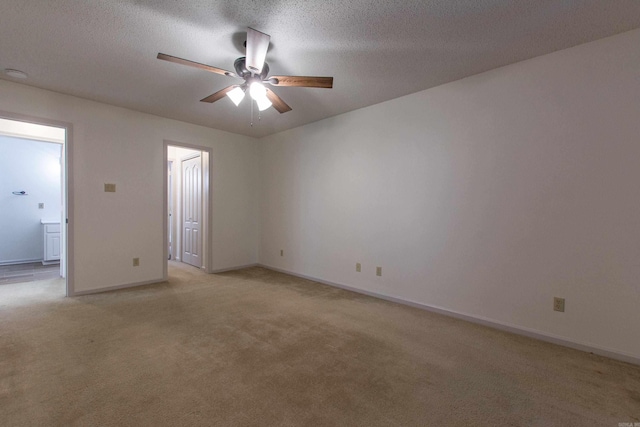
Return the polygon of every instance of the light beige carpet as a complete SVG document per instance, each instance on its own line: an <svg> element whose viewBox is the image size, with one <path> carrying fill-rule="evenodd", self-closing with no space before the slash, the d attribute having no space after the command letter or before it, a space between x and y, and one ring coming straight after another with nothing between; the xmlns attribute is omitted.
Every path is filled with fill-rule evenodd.
<svg viewBox="0 0 640 427"><path fill-rule="evenodd" d="M4 426L288 426L616 426L621 422L640 422L640 367L533 340L258 268L208 276L190 267L171 262L169 283L82 297L64 298L62 281L53 281L0 285L0 424Z"/></svg>

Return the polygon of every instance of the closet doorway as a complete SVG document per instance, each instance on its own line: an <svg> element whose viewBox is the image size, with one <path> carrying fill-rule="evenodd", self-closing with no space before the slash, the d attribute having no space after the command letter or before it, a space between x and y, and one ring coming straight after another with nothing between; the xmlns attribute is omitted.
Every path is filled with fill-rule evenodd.
<svg viewBox="0 0 640 427"><path fill-rule="evenodd" d="M210 199L209 170L210 154L209 149L165 140L165 194L166 198L165 209L165 241L166 263L170 260L185 263L209 272L209 262L210 246L208 229L209 225Z"/></svg>

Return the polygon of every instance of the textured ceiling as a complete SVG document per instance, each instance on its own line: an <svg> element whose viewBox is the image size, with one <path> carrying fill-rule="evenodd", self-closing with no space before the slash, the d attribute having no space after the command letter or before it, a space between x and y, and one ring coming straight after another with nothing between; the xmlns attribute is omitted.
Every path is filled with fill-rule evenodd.
<svg viewBox="0 0 640 427"><path fill-rule="evenodd" d="M0 19L0 69L15 68L30 74L26 84L223 130L259 137L449 82L487 70L640 27L640 0L408 0L390 1L356 0L297 1L285 0L205 0L2 0ZM236 81L231 78L155 59L158 51L233 71L233 60L244 55L243 42L247 25L271 35L271 46L267 56L272 75L313 75L334 77L334 89L274 88L294 110L281 115L272 108L262 113L262 119L251 128L249 102L244 101L238 109L226 98L209 105L198 100ZM13 80L2 73L1 79Z"/></svg>

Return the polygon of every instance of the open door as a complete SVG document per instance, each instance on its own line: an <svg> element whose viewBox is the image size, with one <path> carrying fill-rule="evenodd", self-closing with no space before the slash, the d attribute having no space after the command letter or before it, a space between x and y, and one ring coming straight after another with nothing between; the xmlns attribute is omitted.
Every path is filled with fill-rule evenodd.
<svg viewBox="0 0 640 427"><path fill-rule="evenodd" d="M182 159L182 240L182 261L197 267L202 267L202 234L201 230L202 226L201 222L202 210L202 155L199 153L193 157Z"/></svg>
<svg viewBox="0 0 640 427"><path fill-rule="evenodd" d="M198 146L165 140L164 177L165 192L164 214L165 222L164 240L165 244L164 277L168 279L169 267L173 261L189 264L211 273L211 241L209 233L209 214L211 210L210 181L211 177L210 170L211 148Z"/></svg>

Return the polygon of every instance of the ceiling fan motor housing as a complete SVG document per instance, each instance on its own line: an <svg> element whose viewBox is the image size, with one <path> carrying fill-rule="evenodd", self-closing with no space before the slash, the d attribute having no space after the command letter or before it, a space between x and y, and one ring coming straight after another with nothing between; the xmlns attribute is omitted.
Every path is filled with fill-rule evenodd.
<svg viewBox="0 0 640 427"><path fill-rule="evenodd" d="M241 57L236 59L234 63L234 67L238 76L246 80L250 78L251 76L256 75L262 80L266 79L269 72L269 66L265 61L263 66L262 71L259 76L257 75L247 68L246 63L246 57Z"/></svg>

